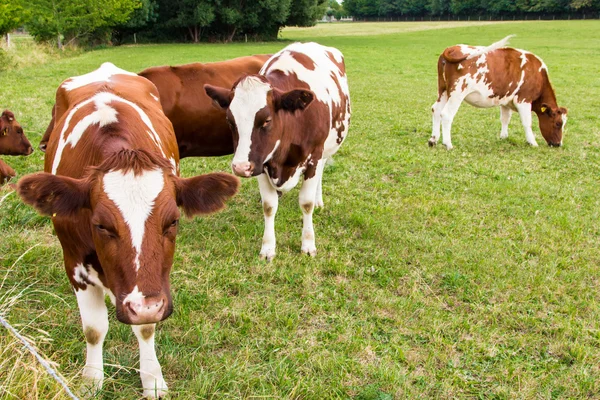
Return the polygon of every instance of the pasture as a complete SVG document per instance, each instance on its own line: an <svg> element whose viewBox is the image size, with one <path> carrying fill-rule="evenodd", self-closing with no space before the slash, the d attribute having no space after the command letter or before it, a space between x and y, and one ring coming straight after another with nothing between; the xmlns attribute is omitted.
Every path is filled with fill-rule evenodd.
<svg viewBox="0 0 600 400"><path fill-rule="evenodd" d="M300 399L485 398L600 398L600 193L600 21L559 21L473 24L441 22L321 25L313 29L286 29L280 42L243 44L147 45L101 49L70 57L49 59L0 73L0 106L13 110L35 148L48 123L57 85L68 77L89 72L106 60L133 72L155 65L224 60L238 56L278 51L291 40L314 41L339 48L345 55L353 108L349 137L325 172L323 188L325 207L314 214L318 255L313 259L300 254L301 217L296 189L281 198L276 221L278 255L270 264L258 259L264 223L256 180L243 180L241 191L221 214L182 221L171 280L175 313L157 327L157 353L174 399L296 398ZM453 123L453 151L426 146L431 133L431 107L436 97L436 61L443 48L458 43L488 45L514 32L510 45L536 53L547 63L559 104L569 109L563 148L547 148L534 118L534 129L540 148L528 147L518 116L513 115L507 140L500 140L499 109L479 110L463 103ZM85 360L85 345L76 301L63 270L61 249L48 218L41 217L6 187L0 189L0 313L29 336L76 389ZM101 399L130 399L140 395L137 343L130 327L117 322L111 306L110 328L105 345L106 377ZM0 328L0 398L63 398L58 386L36 369L30 357ZM182 160L182 176L211 171L229 171L230 157ZM3 157L21 176L43 169L43 154L37 151L28 157Z"/></svg>

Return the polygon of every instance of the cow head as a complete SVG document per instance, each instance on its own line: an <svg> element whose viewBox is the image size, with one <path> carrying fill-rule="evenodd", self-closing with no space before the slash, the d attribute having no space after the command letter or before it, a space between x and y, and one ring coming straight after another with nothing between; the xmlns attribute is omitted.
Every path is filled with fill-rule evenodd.
<svg viewBox="0 0 600 400"><path fill-rule="evenodd" d="M558 147L562 145L564 127L567 121L567 109L563 107L553 106L543 103L540 108L536 113L538 117L540 130L542 135L548 144L549 146Z"/></svg>
<svg viewBox="0 0 600 400"><path fill-rule="evenodd" d="M259 75L250 75L239 80L231 90L210 85L204 86L206 92L214 101L216 105L226 110L227 120L232 130L235 150L232 166L233 171L237 176L246 177L261 175L264 169L263 165L270 160L283 141L284 128L283 121L285 114L300 112L310 105L314 97L313 92L303 89L296 89L285 92L272 87L268 80L264 77Z"/></svg>
<svg viewBox="0 0 600 400"><path fill-rule="evenodd" d="M11 155L28 155L32 153L33 149L30 143L24 134L22 127L16 120L13 113L6 109L0 116L0 154Z"/></svg>
<svg viewBox="0 0 600 400"><path fill-rule="evenodd" d="M172 265L181 207L187 216L216 212L224 206L225 201L237 192L239 181L236 177L222 173L216 173L181 179L173 174L169 163L142 150L122 150L109 158L99 166L93 168L81 179L43 173L26 176L19 181L17 191L25 202L35 207L40 213L54 217L57 230L61 220L65 219L86 218L83 222L91 230L91 238L106 281L105 284L115 296L117 318L122 322L130 324L144 324L157 322L168 317L172 311L169 276Z"/></svg>

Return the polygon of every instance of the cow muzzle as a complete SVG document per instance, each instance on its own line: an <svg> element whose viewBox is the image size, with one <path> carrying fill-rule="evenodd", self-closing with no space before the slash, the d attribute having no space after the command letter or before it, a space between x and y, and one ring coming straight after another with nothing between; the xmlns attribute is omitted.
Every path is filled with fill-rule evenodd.
<svg viewBox="0 0 600 400"><path fill-rule="evenodd" d="M146 296L140 299L130 300L126 300L123 304L123 313L125 318L119 318L121 321L129 324L136 325L156 323L164 319L170 315L170 309L167 296L163 294L156 296Z"/></svg>
<svg viewBox="0 0 600 400"><path fill-rule="evenodd" d="M232 163L232 169L235 175L242 177L251 177L253 174L254 167L254 163L246 161L244 162L236 162Z"/></svg>

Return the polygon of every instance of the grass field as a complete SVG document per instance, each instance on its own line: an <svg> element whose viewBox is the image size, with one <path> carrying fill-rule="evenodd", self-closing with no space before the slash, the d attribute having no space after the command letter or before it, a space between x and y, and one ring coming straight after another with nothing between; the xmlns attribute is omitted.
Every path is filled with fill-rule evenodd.
<svg viewBox="0 0 600 400"><path fill-rule="evenodd" d="M51 58L0 74L0 106L13 110L36 146L48 122L55 88L68 77L88 72L106 60L133 71L156 65L222 60L243 55L278 51L290 40L314 40L340 49L345 55L353 106L352 122L348 139L324 174L324 208L315 212L318 255L313 259L300 255L301 214L297 202L297 189L281 198L277 221L278 255L271 264L258 260L263 225L256 180L247 180L225 211L210 217L182 222L172 279L175 312L157 331L157 352L174 399L296 398L301 399L354 398L380 400L396 398L600 398L600 186L600 22L596 21L470 24L442 22L320 25L311 29L286 29L281 42L249 44L157 45L103 49L65 58ZM499 110L478 110L463 104L453 124L453 151L426 146L431 130L431 107L436 97L436 58L446 46L458 43L486 45L514 32L513 45L536 53L547 63L560 105L570 109L563 148L547 148L534 122L539 148L528 147L518 116L513 116L508 140L500 140ZM76 301L63 271L61 250L50 223L5 188L0 190L0 284L0 312L32 338L76 388L84 360L85 346ZM111 308L111 325L105 345L105 388L100 399L129 399L141 395L141 386L137 372L137 344L129 326L118 323ZM0 398L64 398L55 385L31 367L32 361L0 330ZM182 175L229 169L230 157L182 160ZM30 157L3 157L22 175L42 169L43 154L37 151Z"/></svg>

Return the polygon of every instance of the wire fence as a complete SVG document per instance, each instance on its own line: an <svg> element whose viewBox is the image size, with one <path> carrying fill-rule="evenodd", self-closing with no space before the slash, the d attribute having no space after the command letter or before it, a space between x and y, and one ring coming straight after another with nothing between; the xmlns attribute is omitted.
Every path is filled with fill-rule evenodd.
<svg viewBox="0 0 600 400"><path fill-rule="evenodd" d="M501 15L450 15L428 16L410 16L406 15L402 16L372 17L352 17L353 22L400 22L423 21L509 21L562 20L595 20L600 19L600 13L576 13L560 14L533 13L529 14Z"/></svg>

